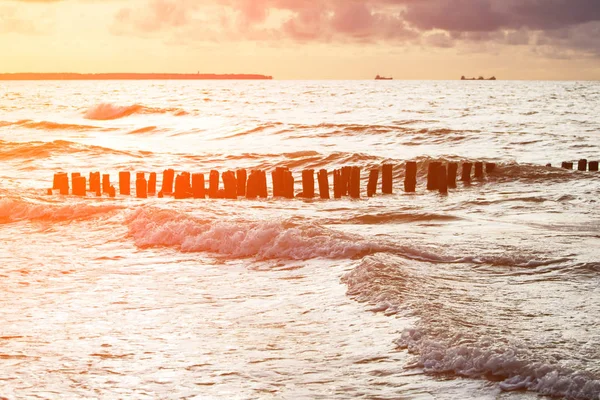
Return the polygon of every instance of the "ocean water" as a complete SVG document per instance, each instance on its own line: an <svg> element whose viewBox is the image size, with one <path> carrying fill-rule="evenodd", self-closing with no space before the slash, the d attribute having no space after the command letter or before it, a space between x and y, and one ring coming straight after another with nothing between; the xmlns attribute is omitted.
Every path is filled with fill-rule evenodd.
<svg viewBox="0 0 600 400"><path fill-rule="evenodd" d="M61 82L0 82L0 398L17 399L519 399L549 398L600 399L600 173L561 170L560 161L600 158L600 82L404 82L400 81L304 82L161 81ZM115 183L118 171L160 172L165 169L207 173L211 169L291 167L299 193L301 169L337 168L348 164L362 167L362 200L190 200L46 196L55 171L109 173ZM425 176L429 161L496 161L496 172L470 185L460 184L446 196L425 190ZM394 163L394 195L365 198L367 171L386 162ZM418 193L403 193L404 162L418 160Z"/></svg>

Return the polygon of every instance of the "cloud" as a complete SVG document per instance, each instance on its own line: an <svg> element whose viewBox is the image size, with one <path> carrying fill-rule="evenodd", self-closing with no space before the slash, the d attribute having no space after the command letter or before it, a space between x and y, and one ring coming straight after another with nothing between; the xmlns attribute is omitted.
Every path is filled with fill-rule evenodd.
<svg viewBox="0 0 600 400"><path fill-rule="evenodd" d="M123 7L115 16L115 30L121 34L188 34L190 41L205 40L235 40L315 42L343 42L372 43L377 42L419 44L444 48L452 47L462 42L491 42L504 45L537 46L543 41L545 46L557 46L579 51L591 51L600 54L598 47L589 35L597 34L596 23L600 22L600 0L146 0L142 7ZM180 43L186 38L178 37Z"/></svg>

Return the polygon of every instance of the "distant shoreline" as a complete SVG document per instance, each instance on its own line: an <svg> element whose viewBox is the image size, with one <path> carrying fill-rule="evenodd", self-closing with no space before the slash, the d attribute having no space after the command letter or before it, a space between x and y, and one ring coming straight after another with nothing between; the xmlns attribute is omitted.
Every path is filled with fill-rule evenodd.
<svg viewBox="0 0 600 400"><path fill-rule="evenodd" d="M69 73L0 73L0 81L15 80L273 80L272 76L256 74L184 74L162 73L97 73L91 74Z"/></svg>

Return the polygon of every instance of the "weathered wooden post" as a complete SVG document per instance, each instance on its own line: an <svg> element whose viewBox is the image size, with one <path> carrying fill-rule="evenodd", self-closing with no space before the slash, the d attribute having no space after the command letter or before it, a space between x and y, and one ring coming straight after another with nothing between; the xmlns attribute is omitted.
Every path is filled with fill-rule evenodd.
<svg viewBox="0 0 600 400"><path fill-rule="evenodd" d="M214 199L218 198L219 184L219 172L215 170L211 170L209 174L209 183L208 196L209 198Z"/></svg>
<svg viewBox="0 0 600 400"><path fill-rule="evenodd" d="M580 159L578 162L578 171L587 171L587 159Z"/></svg>
<svg viewBox="0 0 600 400"><path fill-rule="evenodd" d="M483 171L483 163L481 162L475 162L474 165L474 177L479 180L483 179L484 176Z"/></svg>
<svg viewBox="0 0 600 400"><path fill-rule="evenodd" d="M599 170L599 165L598 161L590 161L589 164L589 171L596 172Z"/></svg>
<svg viewBox="0 0 600 400"><path fill-rule="evenodd" d="M121 195L130 195L131 188L130 173L131 172L126 171L122 171L120 172L119 173L119 191Z"/></svg>
<svg viewBox="0 0 600 400"><path fill-rule="evenodd" d="M246 194L246 189L247 171L244 169L239 169L236 171L236 175L237 195L240 196L245 196Z"/></svg>
<svg viewBox="0 0 600 400"><path fill-rule="evenodd" d="M349 193L350 197L356 199L360 198L360 191L361 171L360 167L355 166L351 168L350 182L349 189Z"/></svg>
<svg viewBox="0 0 600 400"><path fill-rule="evenodd" d="M465 183L470 183L471 181L471 172L473 164L469 162L466 162L462 164L462 169L461 180Z"/></svg>
<svg viewBox="0 0 600 400"><path fill-rule="evenodd" d="M151 172L149 177L148 184L148 188L147 193L150 194L156 194L157 180L157 176L156 172Z"/></svg>
<svg viewBox="0 0 600 400"><path fill-rule="evenodd" d="M442 163L435 161L431 161L428 166L427 183L427 190L437 190L439 187L437 180L438 178L438 169L440 168L441 164Z"/></svg>
<svg viewBox="0 0 600 400"><path fill-rule="evenodd" d="M376 193L379 175L379 169L372 169L369 174L369 178L367 188L367 196L369 197L373 197Z"/></svg>
<svg viewBox="0 0 600 400"><path fill-rule="evenodd" d="M102 193L110 194L110 186L111 188L110 179L110 175L108 174L103 174L102 177Z"/></svg>
<svg viewBox="0 0 600 400"><path fill-rule="evenodd" d="M447 184L448 188L456 188L456 179L458 168L458 163L456 163L450 162L452 163L448 163L447 170Z"/></svg>
<svg viewBox="0 0 600 400"><path fill-rule="evenodd" d="M58 189L60 194L63 195L68 195L69 193L69 181L68 174L66 173L57 173L54 175L53 188L54 189Z"/></svg>
<svg viewBox="0 0 600 400"><path fill-rule="evenodd" d="M342 196L342 175L341 170L337 169L335 169L333 173L334 189L334 198L339 200Z"/></svg>
<svg viewBox="0 0 600 400"><path fill-rule="evenodd" d="M185 177L184 177L180 174L178 174L175 178L174 192L173 194L175 199L183 199L186 197L185 194L185 188L184 190L185 182Z"/></svg>
<svg viewBox="0 0 600 400"><path fill-rule="evenodd" d="M224 197L227 199L237 199L238 188L237 187L237 181L235 172L232 171L228 171L223 173L222 177L224 185Z"/></svg>
<svg viewBox="0 0 600 400"><path fill-rule="evenodd" d="M326 169L321 169L318 173L319 192L321 200L322 199L330 199L330 195L328 178L328 174Z"/></svg>
<svg viewBox="0 0 600 400"><path fill-rule="evenodd" d="M173 187L175 175L175 171L172 169L168 169L163 171L163 174L162 189L161 191L163 195L173 194Z"/></svg>
<svg viewBox="0 0 600 400"><path fill-rule="evenodd" d="M285 198L292 199L295 197L294 194L294 180L292 172L287 169L283 171L283 195Z"/></svg>
<svg viewBox="0 0 600 400"><path fill-rule="evenodd" d="M407 161L405 167L405 173L404 188L405 192L411 193L416 191L417 177L417 162L413 161Z"/></svg>
<svg viewBox="0 0 600 400"><path fill-rule="evenodd" d="M448 194L447 173L446 166L445 166L440 163L440 164L437 168L437 183L438 189L440 194Z"/></svg>
<svg viewBox="0 0 600 400"><path fill-rule="evenodd" d="M109 197L114 198L116 197L116 191L115 187L111 185L108 189L108 193Z"/></svg>
<svg viewBox="0 0 600 400"><path fill-rule="evenodd" d="M383 164L382 169L382 194L393 194L393 165L391 164Z"/></svg>
<svg viewBox="0 0 600 400"><path fill-rule="evenodd" d="M256 199L258 196L257 181L257 177L258 175L256 170L251 170L249 175L247 179L246 196L247 199Z"/></svg>
<svg viewBox="0 0 600 400"><path fill-rule="evenodd" d="M136 198L140 198L144 199L147 198L148 188L147 182L145 178L145 173L141 172L136 174Z"/></svg>
<svg viewBox="0 0 600 400"><path fill-rule="evenodd" d="M287 169L283 167L276 167L271 173L273 188L272 186L273 197L283 197L285 192L284 188L285 184L285 172Z"/></svg>
<svg viewBox="0 0 600 400"><path fill-rule="evenodd" d="M90 172L89 177L89 186L90 192L92 192L98 195L101 191L101 187L100 172Z"/></svg>
<svg viewBox="0 0 600 400"><path fill-rule="evenodd" d="M302 197L309 199L315 198L315 190L314 169L306 169L308 170L303 170L302 175L302 186L303 188Z"/></svg>
<svg viewBox="0 0 600 400"><path fill-rule="evenodd" d="M192 194L194 199L204 199L205 197L205 183L204 174L200 173L194 173L196 174L192 174Z"/></svg>
<svg viewBox="0 0 600 400"><path fill-rule="evenodd" d="M86 178L82 176L78 175L74 175L73 180L72 178L73 191L73 195L84 197L86 196Z"/></svg>
<svg viewBox="0 0 600 400"><path fill-rule="evenodd" d="M572 170L573 168L573 162L562 162L562 167L563 169L567 169Z"/></svg>
<svg viewBox="0 0 600 400"><path fill-rule="evenodd" d="M258 190L258 196L261 198L268 198L268 188L267 183L266 172L262 170L258 170L258 176L257 174L258 184L257 186ZM292 179L292 195L293 193L293 177Z"/></svg>
<svg viewBox="0 0 600 400"><path fill-rule="evenodd" d="M485 167L486 174L491 174L495 172L496 168L496 163L487 163L486 162Z"/></svg>
<svg viewBox="0 0 600 400"><path fill-rule="evenodd" d="M348 166L346 166L341 168L341 179L342 186L341 188L342 192L342 196L346 196L349 195L350 183L351 176L352 172L352 167Z"/></svg>

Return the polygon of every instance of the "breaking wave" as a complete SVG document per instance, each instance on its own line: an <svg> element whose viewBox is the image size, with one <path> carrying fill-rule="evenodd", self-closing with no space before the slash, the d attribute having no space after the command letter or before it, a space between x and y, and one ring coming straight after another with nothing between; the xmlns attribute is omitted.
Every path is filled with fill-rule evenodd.
<svg viewBox="0 0 600 400"><path fill-rule="evenodd" d="M374 253L394 249L390 245L348 235L332 230L308 224L295 224L288 222L250 221L226 221L204 220L169 210L141 209L132 213L128 219L129 232L136 245L142 248L160 246L175 247L184 252L209 252L231 257L241 258L254 257L261 260L279 259L296 260L304 260L318 258L336 259L355 258Z"/></svg>
<svg viewBox="0 0 600 400"><path fill-rule="evenodd" d="M188 114L185 110L178 108L156 108L148 107L138 104L126 106L119 106L108 103L103 103L92 107L85 112L84 117L90 120L113 120L127 117L136 114L165 114L169 113L178 116L183 116Z"/></svg>
<svg viewBox="0 0 600 400"><path fill-rule="evenodd" d="M0 223L7 223L24 220L58 222L62 221L81 220L89 219L99 215L108 214L123 207L111 204L87 204L83 203L63 204L58 204L28 201L23 199L15 198L4 198L0 200Z"/></svg>
<svg viewBox="0 0 600 400"><path fill-rule="evenodd" d="M562 363L560 354L555 351L552 355L540 351L540 345L527 341L515 341L496 325L486 326L481 322L466 319L464 313L469 313L468 301L474 305L473 313L481 318L478 307L479 299L458 295L463 309L454 310L448 298L444 280L428 274L424 265L416 265L411 261L380 255L373 255L364 258L355 269L343 276L342 280L348 287L347 294L358 301L368 303L372 312L382 312L388 315L400 314L420 317L416 326L405 330L395 342L398 348L406 350L416 358L407 368L418 368L428 373L447 374L479 379L489 379L499 383L499 387L504 391L523 390L535 391L539 394L574 399L598 400L600 392L600 377L585 368ZM492 324L499 323L492 319Z"/></svg>

